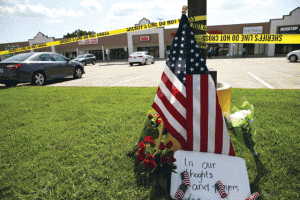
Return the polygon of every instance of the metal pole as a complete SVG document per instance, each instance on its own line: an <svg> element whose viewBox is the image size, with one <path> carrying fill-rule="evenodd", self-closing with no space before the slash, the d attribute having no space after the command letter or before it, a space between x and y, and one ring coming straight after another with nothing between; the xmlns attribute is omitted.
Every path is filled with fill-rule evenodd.
<svg viewBox="0 0 300 200"><path fill-rule="evenodd" d="M207 0L188 0L188 17L200 16L205 15L207 16ZM214 70L210 70L212 78L215 84L216 89L217 87L217 71ZM194 35L205 34L206 34L206 31L201 30L194 28L193 29ZM207 25L207 21L205 20L202 21L194 22L196 24L201 24L206 26ZM206 43L204 42L197 41L199 47L204 46L206 47ZM206 57L207 59L207 49L205 48L201 48L201 50Z"/></svg>

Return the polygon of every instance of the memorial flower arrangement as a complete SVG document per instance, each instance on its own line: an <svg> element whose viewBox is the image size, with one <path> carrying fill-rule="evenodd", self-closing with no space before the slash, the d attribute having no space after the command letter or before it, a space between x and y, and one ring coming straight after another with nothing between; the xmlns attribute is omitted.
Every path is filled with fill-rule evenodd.
<svg viewBox="0 0 300 200"><path fill-rule="evenodd" d="M166 141L166 135L167 131L164 126L163 121L159 114L150 109L145 119L140 138L133 148L127 155L131 157L135 164L135 171L137 178L138 184L142 185L146 184L146 185L150 184L155 188L155 192L152 195L156 196L158 191L162 192L164 195L168 196L170 192L170 186L171 176L172 172L176 173L175 170L178 167L173 163L177 160L174 157L174 151L170 149L174 146L172 141Z"/></svg>
<svg viewBox="0 0 300 200"><path fill-rule="evenodd" d="M255 125L254 127L255 114L253 105L248 102L244 96L245 101L244 101L240 107L233 106L231 114L229 114L225 113L225 119L228 130L232 131L236 137L238 142L243 145L247 147L252 151L253 151L254 155L257 155L255 148L256 129Z"/></svg>
<svg viewBox="0 0 300 200"><path fill-rule="evenodd" d="M139 145L139 149L136 153L136 157L140 170L141 174L148 174L152 176L154 177L152 178L167 178L170 176L171 172L175 172L176 166L174 163L176 160L174 157L173 150L169 150L173 145L172 141L170 141L166 143L162 142L158 143L156 147L155 142L152 137L153 136L146 136L143 141L138 144Z"/></svg>

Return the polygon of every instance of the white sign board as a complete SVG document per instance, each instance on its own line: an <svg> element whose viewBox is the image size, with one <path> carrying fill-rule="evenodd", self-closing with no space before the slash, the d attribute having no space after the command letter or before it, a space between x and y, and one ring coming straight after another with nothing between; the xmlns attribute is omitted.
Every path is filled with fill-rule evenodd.
<svg viewBox="0 0 300 200"><path fill-rule="evenodd" d="M98 44L98 38L94 38L92 39L88 39L80 41L79 40L79 45L92 44Z"/></svg>
<svg viewBox="0 0 300 200"><path fill-rule="evenodd" d="M251 194L249 180L245 162L242 158L231 156L200 152L190 151L176 151L174 156L176 160L175 164L177 165L176 173L172 173L171 180L171 196L175 199L175 194L182 181L180 174L184 171L188 171L190 178L190 185L188 188L183 199L188 199L191 193L190 199L199 200L216 200L222 199L215 185L217 181L221 181L225 189L225 192L228 194L227 199L232 200L240 200L248 198Z"/></svg>
<svg viewBox="0 0 300 200"><path fill-rule="evenodd" d="M254 27L243 27L243 34L262 34L263 32L263 26L258 26Z"/></svg>

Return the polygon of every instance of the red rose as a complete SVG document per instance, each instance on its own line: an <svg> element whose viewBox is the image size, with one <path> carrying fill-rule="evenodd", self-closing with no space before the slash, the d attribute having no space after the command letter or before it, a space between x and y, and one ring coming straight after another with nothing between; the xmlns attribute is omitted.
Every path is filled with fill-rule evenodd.
<svg viewBox="0 0 300 200"><path fill-rule="evenodd" d="M154 156L152 154L148 154L147 159L151 161L155 160L154 159Z"/></svg>
<svg viewBox="0 0 300 200"><path fill-rule="evenodd" d="M138 162L142 162L144 159L145 158L141 155L138 155L137 158Z"/></svg>
<svg viewBox="0 0 300 200"><path fill-rule="evenodd" d="M170 157L168 161L171 163L175 162L176 160L172 155L171 159Z"/></svg>
<svg viewBox="0 0 300 200"><path fill-rule="evenodd" d="M145 159L143 164L145 168L149 168L149 160L147 160Z"/></svg>
<svg viewBox="0 0 300 200"><path fill-rule="evenodd" d="M166 156L162 156L160 160L161 164L165 164L167 160L168 160Z"/></svg>
<svg viewBox="0 0 300 200"><path fill-rule="evenodd" d="M144 142L140 142L139 145L141 150L146 148L146 144L145 146Z"/></svg>
<svg viewBox="0 0 300 200"><path fill-rule="evenodd" d="M165 146L163 142L161 142L159 146L160 151L161 150L164 150L165 148Z"/></svg>
<svg viewBox="0 0 300 200"><path fill-rule="evenodd" d="M147 144L151 139L152 141L152 136L146 136L144 139L144 140Z"/></svg>
<svg viewBox="0 0 300 200"><path fill-rule="evenodd" d="M149 162L149 167L150 169L154 169L156 165L156 162L152 161L151 159Z"/></svg>
<svg viewBox="0 0 300 200"><path fill-rule="evenodd" d="M144 157L146 155L144 151L145 150L140 150L136 152L139 154L137 155L142 155Z"/></svg>
<svg viewBox="0 0 300 200"><path fill-rule="evenodd" d="M150 140L150 145L153 147L155 144L154 140Z"/></svg>
<svg viewBox="0 0 300 200"><path fill-rule="evenodd" d="M157 121L158 124L161 124L162 122L161 118L160 120L159 118Z"/></svg>
<svg viewBox="0 0 300 200"><path fill-rule="evenodd" d="M173 142L171 141L169 141L166 146L169 150L173 145Z"/></svg>
<svg viewBox="0 0 300 200"><path fill-rule="evenodd" d="M148 117L150 119L153 117L152 114L149 114Z"/></svg>

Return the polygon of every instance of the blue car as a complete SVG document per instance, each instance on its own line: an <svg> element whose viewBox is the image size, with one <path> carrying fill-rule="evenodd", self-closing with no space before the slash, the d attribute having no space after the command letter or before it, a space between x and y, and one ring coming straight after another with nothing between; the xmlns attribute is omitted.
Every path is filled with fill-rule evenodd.
<svg viewBox="0 0 300 200"><path fill-rule="evenodd" d="M73 61L59 54L50 52L40 52L36 53L34 52L32 53L24 53L13 56L4 60L0 62L0 83L4 84L9 87L11 86L15 86L19 83L23 83L30 82L34 85L44 85L47 81L55 79L62 78L72 75L76 79L81 77L85 73L83 64L79 62Z"/></svg>

